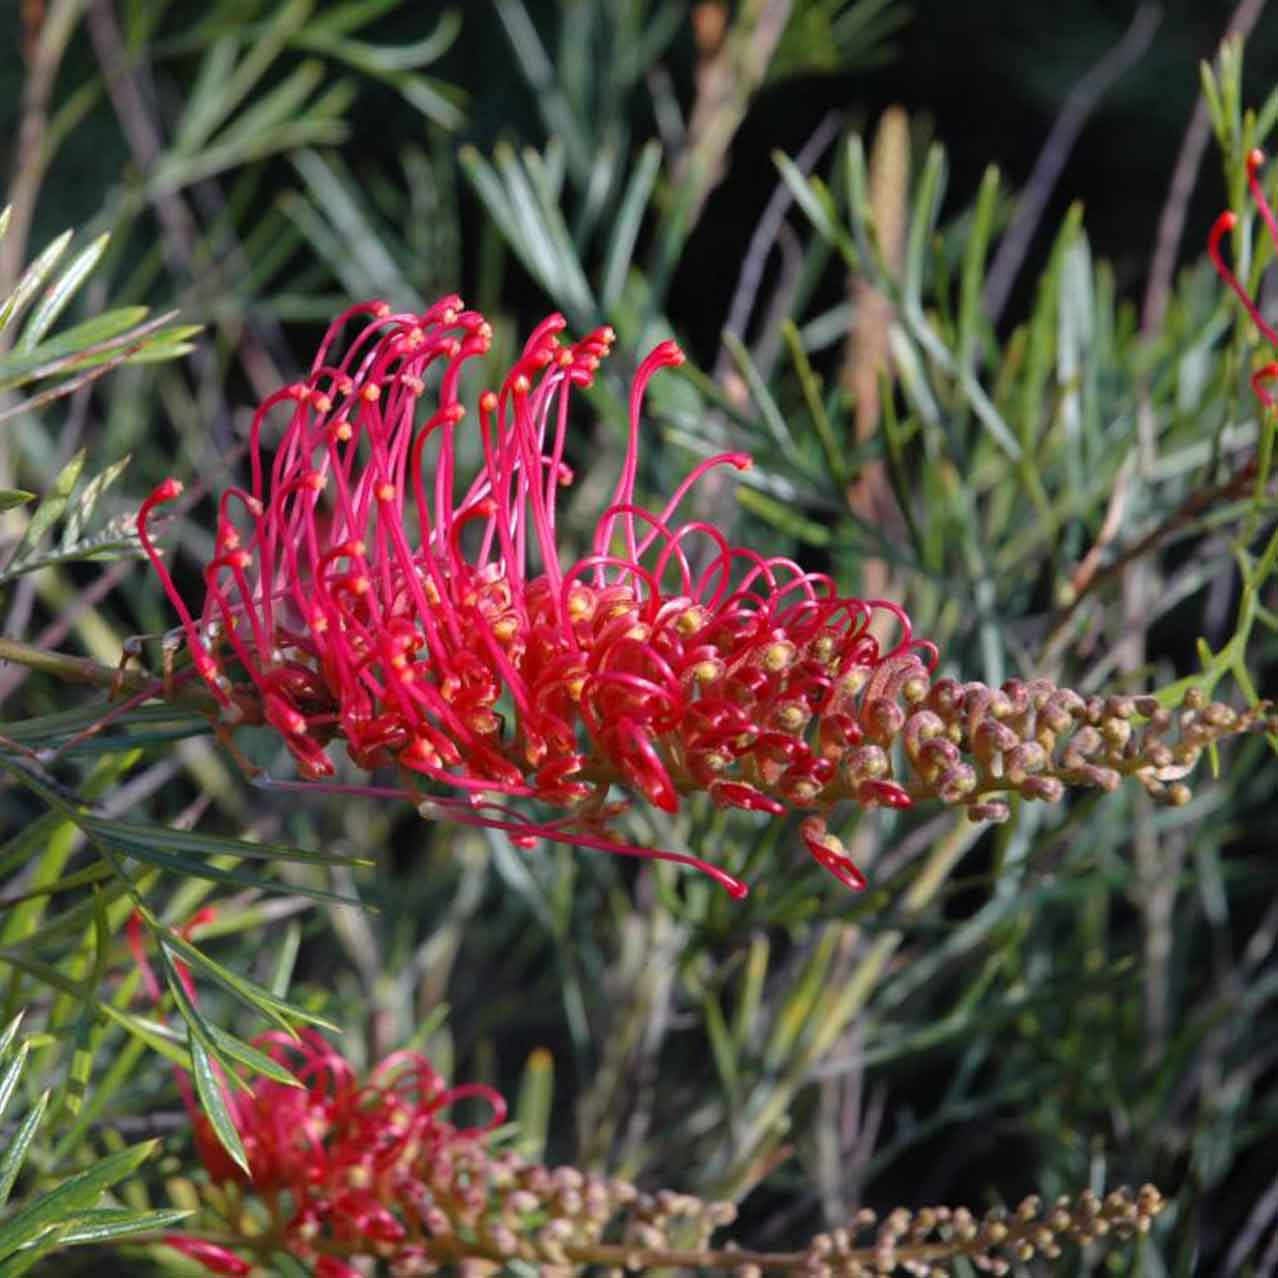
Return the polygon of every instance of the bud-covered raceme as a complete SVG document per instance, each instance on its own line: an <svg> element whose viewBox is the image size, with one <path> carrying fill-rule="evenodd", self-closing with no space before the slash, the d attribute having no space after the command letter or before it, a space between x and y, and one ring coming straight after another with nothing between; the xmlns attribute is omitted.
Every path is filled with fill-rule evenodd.
<svg viewBox="0 0 1278 1278"><path fill-rule="evenodd" d="M250 1275L257 1261L287 1253L320 1278L420 1278L475 1263L486 1274L514 1262L572 1273L688 1267L738 1270L740 1253L731 1245L716 1250L712 1236L736 1217L734 1204L666 1190L644 1193L627 1181L527 1161L500 1139L506 1104L495 1090L475 1083L448 1088L423 1054L395 1052L364 1077L318 1033L304 1030L297 1040L277 1031L257 1038L256 1047L293 1072L300 1086L258 1077L251 1092L226 1088L230 1113L247 1157L247 1171L231 1160L192 1101L196 1147L207 1174L202 1201L220 1228L167 1233L162 1240L213 1274ZM806 1251L755 1255L760 1271L867 1278L880 1274L932 1272L961 1258L990 1273L1008 1272L1009 1260L1059 1256L1062 1246L1144 1233L1164 1204L1157 1189L1145 1185L1137 1195L1120 1188L1101 1199L1089 1191L1045 1205L1033 1196L1012 1212L995 1208L979 1219L963 1208L896 1209L881 1221L864 1208L844 1228L813 1238ZM483 1126L461 1127L444 1114L466 1099L481 1101L492 1113Z"/></svg>
<svg viewBox="0 0 1278 1278"><path fill-rule="evenodd" d="M222 492L202 614L192 616L149 537L152 510L181 493L175 479L160 485L139 512L141 540L180 616L193 662L232 722L248 713L278 730L306 778L333 776L327 745L339 737L358 768L390 766L454 791L453 796L420 798L426 811L507 829L524 843L541 837L695 864L740 895L745 885L699 858L622 844L609 831L611 786L619 785L672 813L686 794L706 790L720 805L774 813L813 808L803 836L820 863L858 887L860 874L825 832L819 814L840 799L902 807L910 801L873 744L891 724L862 722L859 703L887 699L925 678L937 659L896 604L841 596L830 577L731 544L708 522L678 520L680 507L702 476L716 467L748 468L747 455L727 452L699 464L656 511L636 505L642 399L652 376L684 359L674 342L662 342L641 362L631 386L629 446L586 557L564 565L556 539L557 501L572 474L565 460L570 391L589 384L614 338L605 327L570 345L560 340L564 319L554 314L536 329L498 390L484 392L470 417L458 394L465 364L489 350L491 330L483 317L449 296L420 315L394 313L381 302L352 307L331 325L306 380L277 391L257 412L250 431L250 486ZM511 799L533 799L567 812L555 821L533 822L506 806ZM476 475L458 475L463 430L483 454ZM895 619L898 638L885 651L869 628L877 612ZM267 424L277 409L287 418L277 438Z"/></svg>
<svg viewBox="0 0 1278 1278"><path fill-rule="evenodd" d="M658 510L636 504L643 396L653 375L684 360L674 341L661 342L639 365L630 390L628 448L584 558L563 563L555 529L560 490L574 478L565 460L571 389L588 386L614 338L607 327L567 344L558 314L539 325L497 391L484 391L471 415L459 397L465 364L489 351L491 328L453 296L414 316L374 301L350 308L331 324L306 379L274 393L252 419L249 487L223 491L201 615L190 612L149 534L152 511L182 492L176 479L161 483L139 510L139 537L180 617L191 658L231 724L249 717L278 731L303 775L337 789L408 797L424 814L504 830L523 847L542 838L696 865L739 896L747 887L720 867L690 854L624 844L612 830L619 786L672 813L690 793L707 792L718 805L773 814L801 811L800 835L813 858L851 888L866 882L826 823L836 803L907 808L918 796L966 806L977 819L1004 816L1007 795L1056 800L1066 785L1109 785L1134 772L1156 796L1181 801L1180 778L1206 743L1264 720L1225 712L1165 744L1165 712L1149 701L1121 711L1040 681L994 689L932 678L938 657L897 603L841 595L831 577L730 543L714 525L679 514L698 481L715 467L749 468L748 455L727 452L698 464ZM405 789L336 784L329 745L339 738L358 769L397 768ZM530 800L561 810L553 819L532 819L514 800ZM480 456L475 474L461 475L463 454Z"/></svg>
<svg viewBox="0 0 1278 1278"><path fill-rule="evenodd" d="M314 1031L295 1040L280 1031L257 1039L258 1049L294 1071L300 1087L261 1077L229 1099L231 1115L247 1155L248 1172L229 1159L203 1115L192 1105L196 1145L208 1177L202 1200L221 1227L214 1233L172 1231L163 1241L214 1274L250 1275L258 1261L286 1252L320 1278L416 1278L475 1265L486 1274L515 1261L564 1273L689 1267L739 1271L740 1251L713 1246L713 1235L736 1218L734 1204L671 1191L643 1192L627 1181L526 1161L494 1132L507 1114L501 1095L481 1084L447 1088L424 1055L395 1052L361 1080L347 1060ZM1147 1230L1164 1203L1157 1190L1147 1185L1136 1195L1122 1188L1101 1199L1089 1191L1045 1205L1033 1196L1012 1212L994 1208L981 1220L963 1208L897 1209L880 1221L866 1208L835 1233L818 1235L804 1252L754 1254L759 1271L858 1278L893 1273L931 1273L962 1258L985 1272L1007 1273L1010 1260L1058 1256L1063 1245L1127 1238ZM490 1121L480 1127L457 1127L444 1113L467 1097L491 1107Z"/></svg>

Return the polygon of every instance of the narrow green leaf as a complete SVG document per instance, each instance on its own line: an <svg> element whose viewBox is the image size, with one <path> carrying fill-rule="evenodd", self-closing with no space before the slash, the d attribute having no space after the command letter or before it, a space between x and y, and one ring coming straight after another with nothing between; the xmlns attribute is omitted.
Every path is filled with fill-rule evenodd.
<svg viewBox="0 0 1278 1278"><path fill-rule="evenodd" d="M26 1063L29 1047L25 1042L0 1074L0 1120L4 1115L5 1111L13 1095Z"/></svg>
<svg viewBox="0 0 1278 1278"><path fill-rule="evenodd" d="M741 1053L752 1039L762 1003L762 997L770 959L771 945L765 932L756 932L751 938L741 988L733 1017L732 1034L734 1047L737 1053Z"/></svg>
<svg viewBox="0 0 1278 1278"><path fill-rule="evenodd" d="M520 1147L524 1157L533 1162L540 1162L544 1154L552 1107L554 1087L554 1058L546 1048L538 1047L529 1053L521 1078L514 1113L514 1117L520 1132Z"/></svg>
<svg viewBox="0 0 1278 1278"><path fill-rule="evenodd" d="M70 1178L0 1225L0 1257L7 1257L38 1238L48 1230L64 1222L70 1217L94 1206L102 1193L117 1182L132 1174L159 1147L159 1141L152 1140L107 1156L91 1168Z"/></svg>
<svg viewBox="0 0 1278 1278"><path fill-rule="evenodd" d="M0 333L4 332L19 316L30 300L42 286L71 241L73 232L68 229L55 239L27 268L8 297L0 301Z"/></svg>
<svg viewBox="0 0 1278 1278"><path fill-rule="evenodd" d="M375 864L370 858L353 857L310 851L276 843L259 843L246 840L103 818L84 813L80 823L85 830L135 848L176 851L202 855L233 855L244 859L283 860L323 866L338 864L364 868Z"/></svg>
<svg viewBox="0 0 1278 1278"><path fill-rule="evenodd" d="M162 944L180 958L201 971L252 1008L269 1017L289 1032L293 1032L290 1020L297 1020L313 1024L334 1032L340 1032L339 1027L332 1022L316 1014L304 1010L276 996L247 978L239 976L216 962L177 934L163 928L147 908L142 906L143 915L162 938Z"/></svg>
<svg viewBox="0 0 1278 1278"><path fill-rule="evenodd" d="M820 939L813 948L800 976L789 988L782 1004L776 1013L764 1056L766 1068L773 1071L781 1069L788 1065L798 1039L809 1020L819 998L832 962L836 945L836 928L830 925L822 933Z"/></svg>
<svg viewBox="0 0 1278 1278"><path fill-rule="evenodd" d="M311 150L304 150L292 157L294 166L308 188L315 208L323 210L325 223L334 230L345 255L364 278L359 281L363 290L386 296L401 295L404 291L402 273L369 221L366 207L336 163ZM424 306L423 298L413 296L414 305ZM343 278L351 279L348 271Z"/></svg>
<svg viewBox="0 0 1278 1278"><path fill-rule="evenodd" d="M183 1040L167 1026L116 1007L110 1003L99 1001L98 1009L103 1015L119 1024L140 1043L182 1069L190 1069L189 1056L180 1045Z"/></svg>
<svg viewBox="0 0 1278 1278"><path fill-rule="evenodd" d="M494 0L519 65L535 96L549 133L563 139L571 167L578 177L584 179L588 176L591 162L591 144L582 127L581 117L574 110L560 87L560 80L539 36L523 0Z"/></svg>
<svg viewBox="0 0 1278 1278"><path fill-rule="evenodd" d="M462 20L460 12L451 8L444 11L434 30L420 40L400 45L380 45L342 37L313 23L293 41L295 46L316 51L340 59L359 71L373 75L417 69L436 61L451 47L461 30Z"/></svg>
<svg viewBox="0 0 1278 1278"><path fill-rule="evenodd" d="M284 998L290 986L296 961L300 948L301 928L296 920L291 920L286 927L271 980L271 991L276 997Z"/></svg>
<svg viewBox="0 0 1278 1278"><path fill-rule="evenodd" d="M210 1022L206 1021L204 1026L219 1053L244 1065L254 1072L284 1085L299 1088L305 1087L288 1068L264 1053Z"/></svg>
<svg viewBox="0 0 1278 1278"><path fill-rule="evenodd" d="M209 1053L191 1028L188 1040L188 1049L192 1058L192 1072L201 1106L222 1146L234 1161L248 1174L250 1170L245 1149L228 1107L224 1084L218 1078Z"/></svg>
<svg viewBox="0 0 1278 1278"><path fill-rule="evenodd" d="M175 148L189 154L204 150L213 135L249 95L293 37L302 30L314 7L314 0L291 0L277 8L272 19L260 29L237 65L224 47L217 47L217 65L201 78L200 112L189 113L180 130Z"/></svg>
<svg viewBox="0 0 1278 1278"><path fill-rule="evenodd" d="M61 1236L65 1229L66 1225L58 1225L48 1231L35 1243L0 1261L0 1278L21 1278L28 1273L47 1255L60 1246Z"/></svg>
<svg viewBox="0 0 1278 1278"><path fill-rule="evenodd" d="M141 324L149 311L144 306L130 306L109 311L66 329L27 352L11 352L0 357L0 389L7 389L31 379L62 371L93 355L107 356L172 317L159 317L148 325Z"/></svg>
<svg viewBox="0 0 1278 1278"><path fill-rule="evenodd" d="M452 99L461 95L452 86L414 72L403 71L385 74L380 77L431 122L450 132L456 132L466 124L466 115Z"/></svg>
<svg viewBox="0 0 1278 1278"><path fill-rule="evenodd" d="M97 1208L79 1214L69 1220L59 1239L59 1246L101 1244L141 1233L150 1233L165 1230L189 1218L194 1213L184 1209L161 1209L139 1212L126 1208Z"/></svg>
<svg viewBox="0 0 1278 1278"><path fill-rule="evenodd" d="M109 751L116 752L123 746L144 745L178 739L208 731L208 722L201 716L166 705L141 706L123 716L101 733L87 739L82 745L86 750L95 739L105 742ZM32 747L48 744L58 744L92 726L101 719L102 703L91 703L84 706L33 717L7 726L4 733L20 743ZM15 848L15 840L5 845L0 853L0 876L28 858L33 826L28 826L18 838L23 846Z"/></svg>
<svg viewBox="0 0 1278 1278"><path fill-rule="evenodd" d="M773 161L795 200L821 236L839 251L849 268L858 269L860 262L860 255L853 243L838 222L833 198L819 179L806 177L790 158L780 151L773 151Z"/></svg>
<svg viewBox="0 0 1278 1278"><path fill-rule="evenodd" d="M35 499L36 494L23 490L7 490L0 490L0 513L18 507Z"/></svg>
<svg viewBox="0 0 1278 1278"><path fill-rule="evenodd" d="M11 570L24 561L64 512L77 482L85 460L85 450L80 449L61 470L50 489L37 508L24 534L9 560L6 570Z"/></svg>
<svg viewBox="0 0 1278 1278"><path fill-rule="evenodd" d="M652 140L644 148L628 182L616 215L605 258L601 299L603 309L606 314L621 296L644 214L648 206L661 164L662 150L660 143Z"/></svg>
<svg viewBox="0 0 1278 1278"><path fill-rule="evenodd" d="M463 173L471 184L489 216L506 241L524 258L524 251L520 246L513 210L501 181L488 161L474 146L463 145L458 152L458 161ZM538 273L536 266L530 259L524 262L534 274Z"/></svg>
<svg viewBox="0 0 1278 1278"><path fill-rule="evenodd" d="M734 1106L740 1091L740 1076L732 1041L720 1002L713 992L707 990L702 1002L705 1029L715 1063L726 1094L725 1099L728 1106Z"/></svg>
<svg viewBox="0 0 1278 1278"><path fill-rule="evenodd" d="M34 309L15 348L21 352L28 352L34 348L60 315L84 281L95 269L109 243L110 233L103 233L76 256Z"/></svg>
<svg viewBox="0 0 1278 1278"><path fill-rule="evenodd" d="M614 145L607 143L598 151L591 169L589 181L573 221L572 236L574 243L582 253L591 240L618 181L620 172L620 158ZM557 180L562 182L563 149L559 146L555 151L559 166Z"/></svg>
<svg viewBox="0 0 1278 1278"><path fill-rule="evenodd" d="M213 1027L196 1004L193 991L188 993L189 975L181 970L161 944L159 954L167 985L182 1019L188 1030L188 1051L191 1044L191 1035L209 1055L211 1063L224 1073L223 1086L233 1084L247 1091L249 1087L232 1068L229 1061L224 1059L216 1041Z"/></svg>
<svg viewBox="0 0 1278 1278"><path fill-rule="evenodd" d="M589 322L597 313L597 307L559 207L551 201L549 192L539 190L528 169L510 145L499 143L494 152L494 162L503 179L517 228L517 239L511 242L518 251L522 246L537 264L539 276L547 288L578 322Z"/></svg>
<svg viewBox="0 0 1278 1278"><path fill-rule="evenodd" d="M50 1093L47 1089L39 1097L10 1139L8 1144L0 1154L0 1209L6 1204L27 1153L48 1105Z"/></svg>
<svg viewBox="0 0 1278 1278"><path fill-rule="evenodd" d="M172 148L174 152L186 154L195 151L213 133L223 115L222 99L226 84L234 68L239 42L235 36L225 35L208 44L194 80L185 93L185 107L178 125Z"/></svg>
<svg viewBox="0 0 1278 1278"><path fill-rule="evenodd" d="M59 1170L81 1147L87 1133L115 1101L121 1090L132 1084L142 1057L149 1050L148 1043L137 1037L132 1036L117 1046L112 1042L109 1061L71 1123L61 1129L58 1141L48 1158L46 1168L51 1173ZM109 1017L101 1010L105 1007L127 1006L140 983L140 973L135 969L118 984L110 1004L100 999L96 1009L100 1018L100 1025L95 1028L96 1044L99 1048L105 1043ZM189 1058L181 1048L173 1047L173 1054L181 1060L179 1068L189 1069Z"/></svg>
<svg viewBox="0 0 1278 1278"><path fill-rule="evenodd" d="M103 835L102 839L116 849L153 866L213 882L251 888L263 892L284 892L331 904L362 906L358 899L331 891L302 884L292 884L278 881L246 869L224 867L177 853L164 852L153 846L110 837Z"/></svg>
<svg viewBox="0 0 1278 1278"><path fill-rule="evenodd" d="M293 42L304 47L307 36L314 32L336 35L344 35L361 29L400 5L403 0L347 0L342 4L322 7L312 18Z"/></svg>
<svg viewBox="0 0 1278 1278"><path fill-rule="evenodd" d="M314 89L322 83L327 73L324 65L319 59L306 59L277 86L256 100L252 106L239 114L218 139L220 144L234 144L278 128L299 112Z"/></svg>
<svg viewBox="0 0 1278 1278"><path fill-rule="evenodd" d="M922 175L911 201L914 211L907 240L907 246L901 280L901 287L907 305L918 309L921 305L921 292L927 249L936 225L945 183L946 165L944 149L934 144L929 150Z"/></svg>
<svg viewBox="0 0 1278 1278"><path fill-rule="evenodd" d="M994 165L986 168L978 194L971 228L967 236L961 277L958 328L958 359L963 367L971 369L975 359L980 331L986 253L992 231L999 186L999 171Z"/></svg>
<svg viewBox="0 0 1278 1278"><path fill-rule="evenodd" d="M832 532L830 525L808 518L791 504L777 499L755 488L742 485L736 489L736 496L740 504L780 531L786 536L795 538L814 546L823 547L830 545Z"/></svg>
<svg viewBox="0 0 1278 1278"><path fill-rule="evenodd" d="M781 324L782 333L790 352L804 400L836 485L842 490L846 485L848 475L846 457L829 419L816 376L810 362L797 326L788 318Z"/></svg>
<svg viewBox="0 0 1278 1278"><path fill-rule="evenodd" d="M762 376L745 346L734 334L725 329L722 333L722 341L741 374L780 455L791 461L796 460L799 454L798 446L779 407L764 383Z"/></svg>
<svg viewBox="0 0 1278 1278"><path fill-rule="evenodd" d="M60 544L62 551L71 551L81 539L84 528L90 520L100 499L122 474L129 464L131 458L127 455L106 468L90 480L68 511Z"/></svg>
<svg viewBox="0 0 1278 1278"><path fill-rule="evenodd" d="M26 1011L19 1011L10 1021L0 1033L0 1061L4 1058L15 1040Z"/></svg>

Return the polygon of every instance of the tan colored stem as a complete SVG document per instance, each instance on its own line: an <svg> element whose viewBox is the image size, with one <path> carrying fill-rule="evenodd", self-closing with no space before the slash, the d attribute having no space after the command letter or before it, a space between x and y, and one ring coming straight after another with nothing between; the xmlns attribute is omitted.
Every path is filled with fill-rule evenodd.
<svg viewBox="0 0 1278 1278"><path fill-rule="evenodd" d="M725 156L745 116L754 93L759 89L790 16L793 0L746 0L730 27L705 38L707 45L696 75L696 96L689 122L686 145L676 165L674 184L678 189L686 180L694 183L694 196L688 218L688 228L696 224L708 195L722 177ZM705 5L700 28L704 33L710 25L708 10L720 10L719 5Z"/></svg>
<svg viewBox="0 0 1278 1278"><path fill-rule="evenodd" d="M90 659L59 652L52 652L17 640L0 637L0 662L10 662L35 672L48 675L62 682L90 686L128 695L152 694L153 698L211 715L218 715L219 707L211 693L201 685L186 683L172 686L166 691L164 682L147 672L107 666Z"/></svg>

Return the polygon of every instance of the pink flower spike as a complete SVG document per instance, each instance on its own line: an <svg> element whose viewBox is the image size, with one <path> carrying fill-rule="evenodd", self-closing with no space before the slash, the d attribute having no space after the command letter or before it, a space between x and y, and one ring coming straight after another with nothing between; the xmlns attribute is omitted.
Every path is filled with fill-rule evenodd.
<svg viewBox="0 0 1278 1278"><path fill-rule="evenodd" d="M420 1247L423 1203L490 1175L487 1137L507 1118L504 1097L482 1083L450 1087L423 1054L406 1050L392 1053L364 1077L317 1032L304 1028L296 1040L280 1029L256 1037L253 1048L294 1074L296 1087L270 1078L257 1079L252 1093L236 1095L234 1119L249 1157L249 1175L229 1164L202 1113L192 1110L196 1148L214 1185L234 1184L237 1203L256 1196L269 1211L271 1238L257 1228L243 1236L246 1247L286 1250L325 1278L363 1278L362 1258L381 1256L394 1266ZM251 1267L226 1246L173 1232L164 1241L213 1273L246 1275ZM487 1122L463 1127L446 1117L454 1105L478 1098L492 1109ZM225 1222L235 1232L248 1217L236 1211Z"/></svg>
<svg viewBox="0 0 1278 1278"><path fill-rule="evenodd" d="M638 365L628 399L629 433L615 484L576 562L561 554L555 505L573 473L565 461L571 392L592 382L615 337L607 328L570 343L563 316L552 315L533 331L514 366L468 415L460 399L462 364L489 348L491 328L451 296L413 316L373 302L350 308L330 326L306 378L269 397L251 423L249 488L223 494L201 615L187 609L146 528L151 510L178 495L175 481L160 486L139 512L143 545L181 619L196 668L226 706L237 696L277 733L300 774L332 792L399 795L444 819L503 830L522 848L544 839L694 866L740 897L746 887L723 869L688 853L628 845L609 828L619 812L614 786L674 814L692 794L709 792L720 805L777 816L854 801L900 807L910 802L884 755L865 771L862 743L886 739L901 711L887 707L926 688L937 650L915 636L899 604L841 595L830 577L731 543L715 526L678 513L711 470L749 467L747 454L727 453L701 461L667 496L645 505L639 487L644 395L652 378L685 358L675 341L660 342ZM336 782L335 740L358 769L398 768L404 790ZM883 612L897 620L898 638L883 652L870 625ZM557 815L529 818L491 800L541 803ZM473 473L459 474L462 456L482 456Z"/></svg>

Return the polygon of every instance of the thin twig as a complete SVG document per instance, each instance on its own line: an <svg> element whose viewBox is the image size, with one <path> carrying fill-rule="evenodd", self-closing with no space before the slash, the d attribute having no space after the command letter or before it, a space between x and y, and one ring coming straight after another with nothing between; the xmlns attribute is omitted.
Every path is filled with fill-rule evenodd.
<svg viewBox="0 0 1278 1278"><path fill-rule="evenodd" d="M765 266L794 198L789 185L779 180L751 237L729 308L724 330L744 341ZM836 112L829 112L793 159L800 174L808 175L837 136L842 124L842 116ZM721 346L714 371L715 379L721 381L729 369L729 357L726 346Z"/></svg>
<svg viewBox="0 0 1278 1278"><path fill-rule="evenodd" d="M1039 155L1011 223L1001 241L988 275L984 295L985 310L992 325L998 322L1043 213L1068 158L1086 122L1109 90L1144 55L1162 19L1162 6L1149 1L1141 6L1123 37L1103 55L1073 89L1060 112Z"/></svg>
<svg viewBox="0 0 1278 1278"><path fill-rule="evenodd" d="M163 136L148 107L141 72L131 67L122 39L111 0L92 0L88 17L90 35L105 78L107 91L135 162L142 174L153 172L164 154ZM177 277L185 276L199 286L211 286L212 279L197 278L194 262L200 231L196 218L176 189L148 188L148 198L163 231L163 252ZM234 340L246 374L259 398L265 398L280 380L271 359L250 322L244 322ZM217 385L221 376L210 353L198 348L193 358L206 384ZM221 420L229 419L229 410L222 408ZM213 280L222 273L213 271Z"/></svg>
<svg viewBox="0 0 1278 1278"><path fill-rule="evenodd" d="M1254 455L1229 479L1219 484L1193 492L1162 522L1121 553L1117 558L1094 573L1075 597L1059 610L1046 642L1044 663L1050 662L1052 653L1074 613L1086 597L1124 572L1127 567L1151 552L1182 528L1216 504L1242 496L1256 476L1257 461Z"/></svg>
<svg viewBox="0 0 1278 1278"><path fill-rule="evenodd" d="M675 164L674 181L677 188L691 181L693 193L687 224L689 230L699 219L707 197L722 177L725 156L746 114L752 97L762 84L773 55L791 15L792 0L746 0L726 31L704 49L696 74L696 97L690 113L685 146Z"/></svg>
<svg viewBox="0 0 1278 1278"><path fill-rule="evenodd" d="M83 0L58 0L47 13L34 46L33 55L24 80L23 97L17 132L13 172L6 199L11 209L7 232L0 244L0 297L6 295L16 281L21 270L36 202L50 156L46 148L49 109L57 71L82 9Z"/></svg>
<svg viewBox="0 0 1278 1278"><path fill-rule="evenodd" d="M162 137L147 110L139 84L130 71L111 0L92 0L88 12L88 28L97 57L103 69L106 89L133 156L144 174L153 172L163 150ZM152 193L151 202L166 235L162 245L172 266L180 266L190 262L197 238L196 228L186 207L173 191L160 185Z"/></svg>
<svg viewBox="0 0 1278 1278"><path fill-rule="evenodd" d="M785 237L786 215L793 198L788 184L779 180L751 237L723 330L744 341L756 301L766 262L774 246L780 243L783 256L787 256ZM707 474L699 492L700 509L721 528L732 527L737 510L728 479L721 470ZM798 169L808 175L837 135L842 119L836 112L826 115L794 159ZM759 336L759 345L771 348L774 358L777 333L789 306L778 306L780 298L788 299L796 271L792 265L782 271L782 280ZM721 343L714 369L714 378L734 398L744 397L745 389L732 364L726 343ZM723 414L714 410L706 425L712 433L722 426Z"/></svg>
<svg viewBox="0 0 1278 1278"><path fill-rule="evenodd" d="M78 592L73 603L57 615L34 639L34 647L47 650L58 647L83 615L94 607L135 568L135 560L121 560L111 566L89 586ZM30 672L24 667L14 666L12 670L0 672L0 703L4 702L10 694L26 680ZM9 628L5 633L15 638L19 637L20 629ZM23 578L19 585L36 580L33 576Z"/></svg>
<svg viewBox="0 0 1278 1278"><path fill-rule="evenodd" d="M65 653L45 651L31 644L0 636L0 663L13 662L34 672L48 675L65 683L85 685L112 691L121 691L136 695L143 694L203 713L216 715L219 709L217 701L207 689L200 684L188 683L173 686L166 696L164 681L146 672L107 666L87 658Z"/></svg>
<svg viewBox="0 0 1278 1278"><path fill-rule="evenodd" d="M1124 464L1118 472L1102 524L1095 541L1075 570L1070 583L1072 597L1076 598L1087 589L1100 566L1101 559L1108 546L1117 536L1121 528L1131 482L1131 464Z"/></svg>

